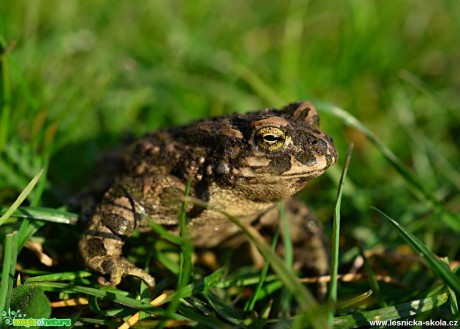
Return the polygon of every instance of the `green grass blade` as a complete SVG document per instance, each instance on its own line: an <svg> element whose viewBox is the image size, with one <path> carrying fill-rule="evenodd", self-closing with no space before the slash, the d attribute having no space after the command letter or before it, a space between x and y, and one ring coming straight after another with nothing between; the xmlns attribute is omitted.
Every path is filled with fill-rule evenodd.
<svg viewBox="0 0 460 329"><path fill-rule="evenodd" d="M42 175L42 179L38 181L33 197L30 203L31 207L35 207L39 205L42 195L45 189L47 184L48 164L48 155L46 153L42 155L43 160L41 161L43 170Z"/></svg>
<svg viewBox="0 0 460 329"><path fill-rule="evenodd" d="M255 302L262 299L272 295L277 291L284 287L284 284L279 280L275 280L277 281L269 282L262 282L260 291L258 291L256 296L255 297Z"/></svg>
<svg viewBox="0 0 460 329"><path fill-rule="evenodd" d="M154 256L156 260L172 273L177 274L179 274L180 270L180 264L178 264L177 260L170 257L164 253L160 251L161 252L155 252Z"/></svg>
<svg viewBox="0 0 460 329"><path fill-rule="evenodd" d="M180 226L180 235L182 239L181 250L180 266L181 268L179 277L178 290L184 287L189 281L192 276L193 266L192 259L193 249L192 247L187 219L187 201L183 200L181 208L182 207L180 216L179 220ZM191 180L189 180L186 186L185 197L189 196L191 185Z"/></svg>
<svg viewBox="0 0 460 329"><path fill-rule="evenodd" d="M26 242L42 227L47 223L43 221L31 221L28 219L24 219L21 224L19 232L19 239L18 237L19 242L18 244L19 250L21 250Z"/></svg>
<svg viewBox="0 0 460 329"><path fill-rule="evenodd" d="M380 210L374 207L371 207L374 209L384 217L398 232L405 241L412 249L417 255L419 255L428 267L452 289L460 296L460 279L449 269L448 265L444 263L429 249L416 237L406 229L397 222L384 213Z"/></svg>
<svg viewBox="0 0 460 329"><path fill-rule="evenodd" d="M344 316L341 316L334 319L334 329L356 328L371 325L370 321L385 321L403 319L428 311L441 306L448 300L448 293L443 294L423 299L417 300L393 306L370 311L356 313Z"/></svg>
<svg viewBox="0 0 460 329"><path fill-rule="evenodd" d="M212 286L213 288L222 277L224 273L224 269L220 269L208 276L198 281L192 283L182 288L181 291L177 291L170 295L165 298L158 306L168 303L177 299L182 299L190 297L198 293L207 292ZM168 311L166 311L166 315L171 319L172 314Z"/></svg>
<svg viewBox="0 0 460 329"><path fill-rule="evenodd" d="M13 215L22 212L18 208L22 203L29 195L39 180L45 169L41 169L38 173L29 183L26 187L21 193L12 205L7 209L4 208L0 211L3 213L0 219L0 225L2 225L7 219ZM31 223L26 219L21 223L21 225L18 236L18 250L22 249L25 242L41 227L46 223L38 221Z"/></svg>
<svg viewBox="0 0 460 329"><path fill-rule="evenodd" d="M241 278L233 279L226 280L218 283L216 287L223 288L227 288L236 286L238 287L252 285L259 283L260 275L256 275L258 276L250 276ZM279 279L274 275L268 275L265 280L266 282L270 282L279 281Z"/></svg>
<svg viewBox="0 0 460 329"><path fill-rule="evenodd" d="M35 282L58 281L74 281L83 278L92 276L93 274L87 271L76 271L72 272L68 272L56 273L48 274L32 277L28 279L23 283L25 284L29 284Z"/></svg>
<svg viewBox="0 0 460 329"><path fill-rule="evenodd" d="M144 220L148 222L150 227L152 230L154 232L160 236L164 239L174 244L178 245L182 245L183 243L183 239L179 236L177 236L168 231L166 228L157 223L151 218L147 216L142 217L143 222Z"/></svg>
<svg viewBox="0 0 460 329"><path fill-rule="evenodd" d="M294 253L293 246L291 238L291 233L289 230L289 224L286 215L284 205L279 201L278 206L280 215L280 219L282 228L283 244L284 251L283 253L285 265L288 268L293 268L294 258ZM288 313L291 308L292 300L292 294L287 290L283 289L280 298L283 312ZM274 247L272 243L273 252L276 250L276 244Z"/></svg>
<svg viewBox="0 0 460 329"><path fill-rule="evenodd" d="M180 232L180 236L182 240L181 247L180 262L180 266L178 282L176 292L168 307L167 312L170 316L175 313L182 297L183 292L192 275L193 268L192 259L192 252L193 254L192 246L190 240L187 219L187 201L186 199L182 202L181 211L179 218ZM187 183L185 193L185 197L189 197L188 196L190 192L191 183L190 179ZM158 328L162 328L167 318L164 318Z"/></svg>
<svg viewBox="0 0 460 329"><path fill-rule="evenodd" d="M337 307L339 309L344 309L349 308L356 305L360 303L371 296L373 294L373 290L369 290L364 293L338 304Z"/></svg>
<svg viewBox="0 0 460 329"><path fill-rule="evenodd" d="M97 315L105 317L123 316L126 316L132 314L125 309L123 313L123 306L121 306L117 308L105 309L100 307L99 303L100 299L93 296L88 296L88 308Z"/></svg>
<svg viewBox="0 0 460 329"><path fill-rule="evenodd" d="M289 223L288 223L284 207L281 201L278 204L278 208L280 213L280 217L282 228L283 243L284 251L284 257L285 263L288 268L292 268L294 260L294 253L293 246L291 238L291 234L289 230Z"/></svg>
<svg viewBox="0 0 460 329"><path fill-rule="evenodd" d="M147 312L152 312L163 311L152 306L148 303L138 300L134 298L127 297L125 292L113 288L109 289L94 288L88 287L75 285L66 283L54 282L35 282L32 284L40 286L45 291L59 292L76 293L80 293L104 299L133 308L139 310L143 310Z"/></svg>
<svg viewBox="0 0 460 329"><path fill-rule="evenodd" d="M19 249L22 249L26 241L36 233L41 227L45 225L45 222L37 221L31 222L29 218L25 218L21 223L19 231ZM32 200L30 204L32 208L38 205L46 185L46 174L47 173L46 169L42 169L42 173L45 173L45 178L42 174L43 179L39 180Z"/></svg>
<svg viewBox="0 0 460 329"><path fill-rule="evenodd" d="M457 295L452 290L449 286L449 290L451 299L451 311L454 317L455 318L459 318L460 316L458 301Z"/></svg>
<svg viewBox="0 0 460 329"><path fill-rule="evenodd" d="M372 290L376 295L376 297L380 303L379 307L380 306L387 306L384 300L382 300L382 296L379 284L375 274L369 261L364 252L363 247L359 246L361 256L362 254L364 271L370 286Z"/></svg>
<svg viewBox="0 0 460 329"><path fill-rule="evenodd" d="M19 207L10 215L13 217L24 218L43 221L56 223L61 224L75 225L78 220L78 214L52 208L38 207ZM6 207L0 207L0 214L4 214L9 209Z"/></svg>
<svg viewBox="0 0 460 329"><path fill-rule="evenodd" d="M10 304L14 281L14 277L16 264L17 254L17 232L12 232L14 233L7 234L5 238L5 248L4 253L3 266L1 278L0 293L0 313L8 308Z"/></svg>
<svg viewBox="0 0 460 329"><path fill-rule="evenodd" d="M208 291L203 293L209 303L216 312L218 314L223 318L229 322L240 327L244 327L244 322L243 324L244 319L243 314L237 311L232 307L223 301L210 291Z"/></svg>
<svg viewBox="0 0 460 329"><path fill-rule="evenodd" d="M96 325L103 327L109 328L113 328L118 327L124 323L122 321L106 320L102 319L86 318L79 318L77 319L83 323L84 324L88 324L89 326L87 327L96 327Z"/></svg>
<svg viewBox="0 0 460 329"><path fill-rule="evenodd" d="M266 280L269 267L269 263L265 262L263 267L260 273L257 284L251 297L247 302L244 309L246 311L252 311L254 307L256 302L260 297L261 294L263 294L262 289ZM278 241L279 231L279 226L277 226L273 235L272 246L273 250L275 250ZM284 211L284 206L283 209Z"/></svg>
<svg viewBox="0 0 460 329"><path fill-rule="evenodd" d="M343 170L340 178L339 183L336 200L333 222L332 235L331 258L331 268L330 266L331 277L328 294L328 301L330 305L335 305L337 301L337 287L338 277L339 255L340 224L340 212L343 188L349 165L350 165L351 156L353 148L353 144L351 144L348 149ZM332 324L334 314L332 308L328 313L329 323L331 326Z"/></svg>
<svg viewBox="0 0 460 329"><path fill-rule="evenodd" d="M235 328L235 326L226 324L215 318L208 315L203 315L196 312L194 312L189 308L182 305L180 305L178 309L179 312L188 318L200 324L204 325L208 328L219 329L226 329Z"/></svg>
<svg viewBox="0 0 460 329"><path fill-rule="evenodd" d="M39 172L30 182L26 187L21 193L16 200L9 208L0 218L0 225L2 225L14 212L27 197L31 192L34 187L37 183L41 176L44 170L43 169L39 171Z"/></svg>

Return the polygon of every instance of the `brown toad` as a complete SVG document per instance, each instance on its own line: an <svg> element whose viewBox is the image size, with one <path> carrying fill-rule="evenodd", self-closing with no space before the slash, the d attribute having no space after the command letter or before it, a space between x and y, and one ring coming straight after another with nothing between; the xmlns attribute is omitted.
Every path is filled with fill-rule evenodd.
<svg viewBox="0 0 460 329"><path fill-rule="evenodd" d="M323 247L321 232L304 204L290 197L303 188L309 180L320 175L337 160L337 153L331 139L318 129L318 115L316 110L309 102L291 104L280 110L271 109L245 114L235 114L198 121L187 126L177 127L147 134L131 146L125 154L123 172L117 176L113 185L106 193L92 216L90 224L80 239L79 250L85 264L89 269L104 274L97 280L100 284L114 286L120 283L123 276L130 275L142 279L152 288L155 284L154 278L122 257L122 247L135 229L146 225L145 218L149 218L178 234L178 217L187 182L191 180L190 196L198 198L239 218L244 222L260 228L274 228L279 218L278 201L284 200L295 252L295 263L297 267L305 267L323 275L327 270L327 255ZM195 247L211 247L222 246L238 233L238 228L219 212L190 204L187 214L192 242Z"/></svg>

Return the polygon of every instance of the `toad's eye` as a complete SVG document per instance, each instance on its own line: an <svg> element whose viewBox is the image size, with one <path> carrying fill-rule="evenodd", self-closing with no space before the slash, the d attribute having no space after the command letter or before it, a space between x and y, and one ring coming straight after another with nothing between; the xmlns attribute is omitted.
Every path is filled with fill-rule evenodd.
<svg viewBox="0 0 460 329"><path fill-rule="evenodd" d="M271 152L280 150L285 144L286 140L286 135L284 131L276 127L263 127L256 131L254 137L254 141L257 146L263 149Z"/></svg>

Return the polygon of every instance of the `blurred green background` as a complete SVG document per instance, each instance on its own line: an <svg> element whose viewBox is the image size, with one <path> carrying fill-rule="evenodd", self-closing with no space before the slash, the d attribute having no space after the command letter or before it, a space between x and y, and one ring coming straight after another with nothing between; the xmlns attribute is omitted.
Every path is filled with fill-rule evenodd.
<svg viewBox="0 0 460 329"><path fill-rule="evenodd" d="M4 46L2 95L9 101L2 105L0 140L0 205L11 202L43 165L48 165L47 182L42 205L61 206L85 185L101 151L122 142L125 133L139 134L162 127L189 122L194 119L231 112L244 112L265 107L280 107L291 101L302 99L320 100L336 104L360 120L413 171L419 181L453 212L459 212L460 165L460 1L385 0L301 1L216 1L206 0L184 1L102 1L16 0L1 2L0 33ZM327 175L313 182L307 190L309 201L322 219L331 219L338 175L349 142L355 144L343 205L343 234L346 240L352 237L368 247L402 242L368 207L374 204L399 220L437 252L456 258L460 247L456 234L410 185L358 131L348 127L333 115L321 113L322 128L335 139L342 161Z"/></svg>

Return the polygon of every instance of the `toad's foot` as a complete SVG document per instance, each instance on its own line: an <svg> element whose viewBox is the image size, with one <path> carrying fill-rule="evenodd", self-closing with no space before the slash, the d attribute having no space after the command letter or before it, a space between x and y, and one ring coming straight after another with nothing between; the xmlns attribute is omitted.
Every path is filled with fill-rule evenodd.
<svg viewBox="0 0 460 329"><path fill-rule="evenodd" d="M143 270L137 267L124 258L115 258L104 256L99 256L92 259L92 269L105 275L98 278L98 283L104 286L115 286L119 284L124 276L131 276L136 277L144 281L148 285L150 289L153 289L155 285L155 281L153 277L149 274Z"/></svg>

